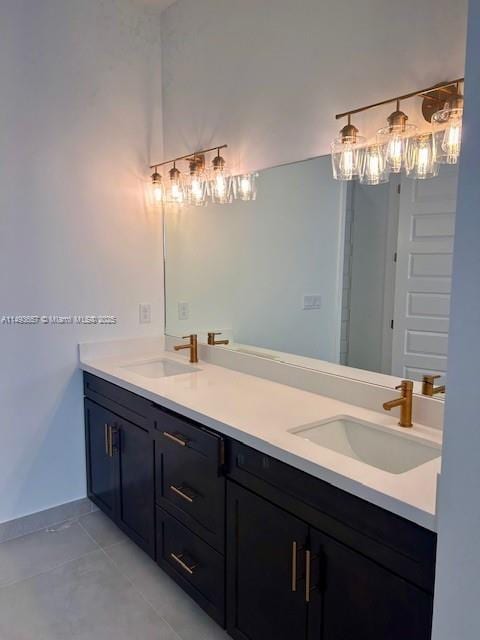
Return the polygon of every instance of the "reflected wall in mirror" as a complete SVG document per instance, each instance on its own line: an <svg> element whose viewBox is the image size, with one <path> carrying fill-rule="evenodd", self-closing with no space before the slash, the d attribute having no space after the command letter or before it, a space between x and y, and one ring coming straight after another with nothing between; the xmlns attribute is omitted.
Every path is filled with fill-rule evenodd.
<svg viewBox="0 0 480 640"><path fill-rule="evenodd" d="M447 349L456 194L457 166L442 166L438 178L422 181L392 175L389 183L375 186L335 182L332 177L330 156L324 156L259 172L257 201L177 210L165 210L166 298L166 334L178 336L194 332L204 339L208 331L222 331L231 342L229 348L332 372L326 363L342 365L333 371L353 378L362 377L361 370L419 380L426 374L446 374ZM392 384L380 375L374 380L380 384Z"/></svg>

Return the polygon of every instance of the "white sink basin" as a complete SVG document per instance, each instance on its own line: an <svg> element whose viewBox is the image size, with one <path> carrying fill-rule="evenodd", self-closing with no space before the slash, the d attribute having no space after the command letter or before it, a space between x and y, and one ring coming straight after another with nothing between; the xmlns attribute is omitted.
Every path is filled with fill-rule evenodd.
<svg viewBox="0 0 480 640"><path fill-rule="evenodd" d="M201 370L199 368L180 363L173 360L161 358L161 359L137 364L123 366L124 369L140 375L147 378L161 378L196 372Z"/></svg>
<svg viewBox="0 0 480 640"><path fill-rule="evenodd" d="M348 416L339 416L335 418L290 430L293 434L320 446L393 474L401 474L441 456L441 449L439 445L419 440L409 433L401 434L384 427L379 426L352 418Z"/></svg>

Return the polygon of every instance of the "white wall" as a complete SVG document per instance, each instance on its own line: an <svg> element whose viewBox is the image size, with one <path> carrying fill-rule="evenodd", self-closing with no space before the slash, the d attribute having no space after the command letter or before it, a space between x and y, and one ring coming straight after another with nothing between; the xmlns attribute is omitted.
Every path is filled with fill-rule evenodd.
<svg viewBox="0 0 480 640"><path fill-rule="evenodd" d="M0 326L0 522L85 496L84 449L81 376L77 368L77 342L160 332L163 326L161 227L159 217L151 217L144 206L143 183L152 143L157 155L161 155L160 71L159 22L158 12L127 0L2 0L0 7L0 76L2 83L0 106L0 314L110 314L118 316L117 327L41 326ZM138 302L152 303L153 324L138 326Z"/></svg>
<svg viewBox="0 0 480 640"><path fill-rule="evenodd" d="M341 299L338 293L338 284L342 276L339 264L343 250L343 217L346 211L340 184L332 179L330 157L324 157L262 171L258 181L258 199L254 202L237 202L225 206L211 205L201 209L187 209L179 213L166 210L167 332L173 335L185 335L191 331L204 332L224 328L231 329L236 342L338 362ZM322 300L321 309L303 311L303 295L321 294ZM178 302L187 302L191 308L189 320L178 320Z"/></svg>
<svg viewBox="0 0 480 640"><path fill-rule="evenodd" d="M204 145L226 143L230 144L229 156L234 166L257 169L328 153L330 142L344 123L334 120L335 113L463 75L465 22L467 0L404 0L400 2L380 0L261 0L179 0L162 15L165 144L167 157L187 152ZM354 121L370 136L392 110L391 106L373 111ZM420 105L419 99L403 104L414 120L414 107Z"/></svg>
<svg viewBox="0 0 480 640"><path fill-rule="evenodd" d="M479 294L480 272L480 190L478 152L480 141L478 118L480 110L480 0L471 0L467 51L465 127L464 144L460 168L455 238L451 321L449 337L448 390L446 401L445 436L439 494L439 538L433 639L438 640L471 640L480 636L480 559L479 542L480 520L480 413L478 407L478 364L480 360L480 298Z"/></svg>

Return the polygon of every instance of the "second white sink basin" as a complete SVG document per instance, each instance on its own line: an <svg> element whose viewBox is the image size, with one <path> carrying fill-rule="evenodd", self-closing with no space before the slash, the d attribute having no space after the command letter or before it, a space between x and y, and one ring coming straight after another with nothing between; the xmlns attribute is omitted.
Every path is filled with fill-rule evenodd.
<svg viewBox="0 0 480 640"><path fill-rule="evenodd" d="M352 418L348 416L338 416L334 418L291 430L293 434L318 445L393 474L401 474L441 456L441 449L439 445L418 440L408 434L401 434L386 428Z"/></svg>
<svg viewBox="0 0 480 640"><path fill-rule="evenodd" d="M196 372L201 370L199 368L180 363L169 359L164 358L156 360L137 364L124 366L123 368L134 373L141 375L148 378L159 378L172 376Z"/></svg>

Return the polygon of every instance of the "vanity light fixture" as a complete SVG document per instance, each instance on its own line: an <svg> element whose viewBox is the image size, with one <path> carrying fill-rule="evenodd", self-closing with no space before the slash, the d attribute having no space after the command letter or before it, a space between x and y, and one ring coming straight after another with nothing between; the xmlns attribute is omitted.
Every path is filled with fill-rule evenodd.
<svg viewBox="0 0 480 640"><path fill-rule="evenodd" d="M216 157L213 159L212 164L211 179L209 184L211 201L216 204L225 204L233 202L233 180L229 171L226 167L226 163L224 159L220 154L220 148L218 148Z"/></svg>
<svg viewBox="0 0 480 640"><path fill-rule="evenodd" d="M212 196L212 201L219 202L231 202L233 198L232 178L225 166L225 161L220 155L220 150L226 148L227 144L201 150L151 165L154 172L152 176L153 200L158 198L163 202L180 206L187 203L196 206L202 206L208 202L208 196L212 193L210 189L210 180L214 178L216 187L215 196ZM217 156L213 162L213 176L206 173L205 166L205 155L216 150ZM161 176L158 172L158 168L169 164L174 164L169 172L168 184L163 183ZM188 175L183 175L176 166L179 161L187 161L189 165Z"/></svg>
<svg viewBox="0 0 480 640"><path fill-rule="evenodd" d="M341 181L349 181L358 178L361 173L363 154L366 141L364 137L358 135L358 130L355 126L351 124L351 114L347 112L348 119L348 123L341 129L340 134L331 144L331 154L334 179Z"/></svg>
<svg viewBox="0 0 480 640"><path fill-rule="evenodd" d="M461 148L463 105L463 97L460 91L460 83L464 82L463 78L458 79L392 98L336 115L337 120L348 116L348 124L342 130L339 137L332 144L333 177L338 180L353 180L360 176L360 181L365 184L379 184L387 181L389 173L400 173L403 169L410 178L425 179L438 176L438 164L455 164L458 160ZM369 146L357 146L359 139L357 130L351 123L351 115L396 102L396 110L388 117L388 125L378 130L375 142ZM400 102L413 97L423 97L422 111L426 120L432 123L430 128L417 133L417 126L408 123L408 117L400 108Z"/></svg>

